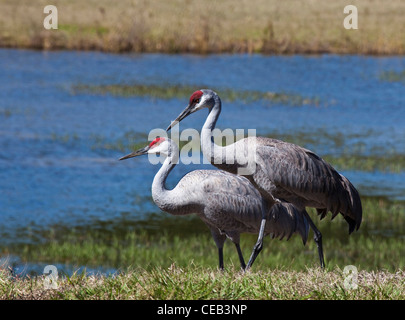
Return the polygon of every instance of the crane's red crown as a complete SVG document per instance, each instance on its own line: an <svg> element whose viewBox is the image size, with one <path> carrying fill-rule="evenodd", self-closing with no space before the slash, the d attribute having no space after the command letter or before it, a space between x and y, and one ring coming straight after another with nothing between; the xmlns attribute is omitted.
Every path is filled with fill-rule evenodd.
<svg viewBox="0 0 405 320"><path fill-rule="evenodd" d="M191 96L189 102L191 104L195 102L197 102L197 100L198 100L202 97L203 93L201 90L197 90L199 91L195 91Z"/></svg>
<svg viewBox="0 0 405 320"><path fill-rule="evenodd" d="M164 141L166 139L162 137L158 137L156 138L149 144L149 148L151 148L151 147Z"/></svg>

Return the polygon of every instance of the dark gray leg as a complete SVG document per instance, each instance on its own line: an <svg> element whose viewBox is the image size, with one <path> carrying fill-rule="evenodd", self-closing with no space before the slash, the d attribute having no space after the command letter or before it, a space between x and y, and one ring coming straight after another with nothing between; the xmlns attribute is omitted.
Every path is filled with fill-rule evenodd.
<svg viewBox="0 0 405 320"><path fill-rule="evenodd" d="M321 268L324 269L325 267L324 257L323 253L322 240L322 235L313 222L308 213L304 210L304 213L308 221L311 228L314 232L314 240L317 246L318 250L319 257Z"/></svg>
<svg viewBox="0 0 405 320"><path fill-rule="evenodd" d="M239 243L235 243L235 244L238 254L241 266L241 269L244 270L245 270L246 266L243 255L241 251Z"/></svg>
<svg viewBox="0 0 405 320"><path fill-rule="evenodd" d="M210 225L207 226L209 227L214 240L218 249L219 264L219 268L222 270L224 269L223 252L223 246L226 240L226 236L225 234L221 234L218 229Z"/></svg>
<svg viewBox="0 0 405 320"><path fill-rule="evenodd" d="M266 221L268 214L268 205L266 200L263 196L262 199L262 218L259 232L258 239L254 247L251 255L247 265L245 269L246 270L250 269L261 250L262 250L263 246L263 241L266 222ZM273 205L273 204L277 202L280 202L276 199L272 198L267 200Z"/></svg>
<svg viewBox="0 0 405 320"><path fill-rule="evenodd" d="M223 252L223 247L218 247L219 264L219 266L220 270L224 270Z"/></svg>

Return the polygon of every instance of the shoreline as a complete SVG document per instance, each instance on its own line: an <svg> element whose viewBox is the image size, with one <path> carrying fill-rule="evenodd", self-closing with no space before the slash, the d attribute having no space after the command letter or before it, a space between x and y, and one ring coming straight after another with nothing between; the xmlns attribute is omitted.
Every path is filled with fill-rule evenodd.
<svg viewBox="0 0 405 320"><path fill-rule="evenodd" d="M94 48L90 49L86 48L70 48L66 47L50 48L31 46L10 46L6 45L4 46L0 45L0 50L23 50L41 52L60 52L64 51L77 52L92 52L110 54L147 54L188 55L206 56L213 55L251 55L274 56L321 56L325 55L346 56L382 57L401 57L405 56L405 52L386 52L382 53L347 51L349 52L332 51L313 51L307 50L281 53L277 52L263 52L259 51L255 52L241 51L216 51L202 52L195 50L188 50L175 52L160 50L162 51L140 51L132 50L122 51L106 50L102 48Z"/></svg>

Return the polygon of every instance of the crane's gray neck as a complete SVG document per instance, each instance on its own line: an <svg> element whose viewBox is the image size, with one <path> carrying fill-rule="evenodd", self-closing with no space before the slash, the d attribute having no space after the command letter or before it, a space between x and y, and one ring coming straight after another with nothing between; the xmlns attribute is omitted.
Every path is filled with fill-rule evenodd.
<svg viewBox="0 0 405 320"><path fill-rule="evenodd" d="M155 176L153 180L152 187L152 197L155 202L161 202L159 201L163 200L169 191L166 187L166 181L169 174L176 164L172 162L172 158L168 156L163 163L161 167Z"/></svg>
<svg viewBox="0 0 405 320"><path fill-rule="evenodd" d="M212 98L213 100L213 104L209 111L208 116L202 128L201 135L201 145L203 154L213 165L226 163L226 152L224 152L226 148L218 145L214 142L213 130L215 129L216 123L220 114L221 110L221 101L218 95L214 94Z"/></svg>
<svg viewBox="0 0 405 320"><path fill-rule="evenodd" d="M152 187L152 196L153 200L160 209L167 212L176 215L188 214L183 210L186 204L182 200L183 198L177 189L177 185L174 189L170 190L166 188L166 181L169 175L172 170L176 165L178 161L178 157L179 153L178 148L172 146L167 157L163 163L161 167L155 176L153 180Z"/></svg>

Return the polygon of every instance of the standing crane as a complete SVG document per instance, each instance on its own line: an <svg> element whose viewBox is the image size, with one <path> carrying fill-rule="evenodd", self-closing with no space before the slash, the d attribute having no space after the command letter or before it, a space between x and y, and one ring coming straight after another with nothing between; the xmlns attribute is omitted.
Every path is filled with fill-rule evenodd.
<svg viewBox="0 0 405 320"><path fill-rule="evenodd" d="M313 222L305 209L306 206L315 207L322 220L328 212L332 212L332 219L341 212L349 227L349 234L360 227L362 219L362 207L360 197L357 191L347 178L340 174L328 163L311 151L294 144L274 139L263 137L247 137L227 146L223 147L214 143L213 131L221 111L221 100L217 93L209 89L202 89L193 93L189 100L189 104L171 124L167 129L167 131L189 115L201 109L208 108L209 112L201 132L201 145L203 154L215 166L230 173L239 174L238 170L246 165L246 160L241 163L240 159L246 158L246 150L253 150L248 146L254 146L255 170L249 174L244 175L259 191L263 198L262 211L262 217L258 239L253 249L246 268L250 268L263 247L263 239L268 209L281 201L292 203L306 218L311 228L314 232L314 239L317 245L321 268L325 267L322 244L322 235ZM233 155L232 161L227 161L229 154Z"/></svg>
<svg viewBox="0 0 405 320"><path fill-rule="evenodd" d="M179 151L175 142L168 138L158 137L147 146L118 159L122 160L146 154L162 154L167 157L153 180L152 187L152 198L160 209L173 215L180 215L197 214L210 230L218 249L219 267L223 270L223 248L224 243L227 237L235 244L242 269L246 267L240 247L240 233L258 233L262 212L262 199L260 194L248 179L219 170L195 170L185 175L172 190L166 189L165 184L168 175L177 163ZM308 221L292 204L281 202L269 209L268 215L274 223L266 225L265 233L281 239L285 237L289 239L293 233L297 233L301 236L304 246L307 240L309 229Z"/></svg>

